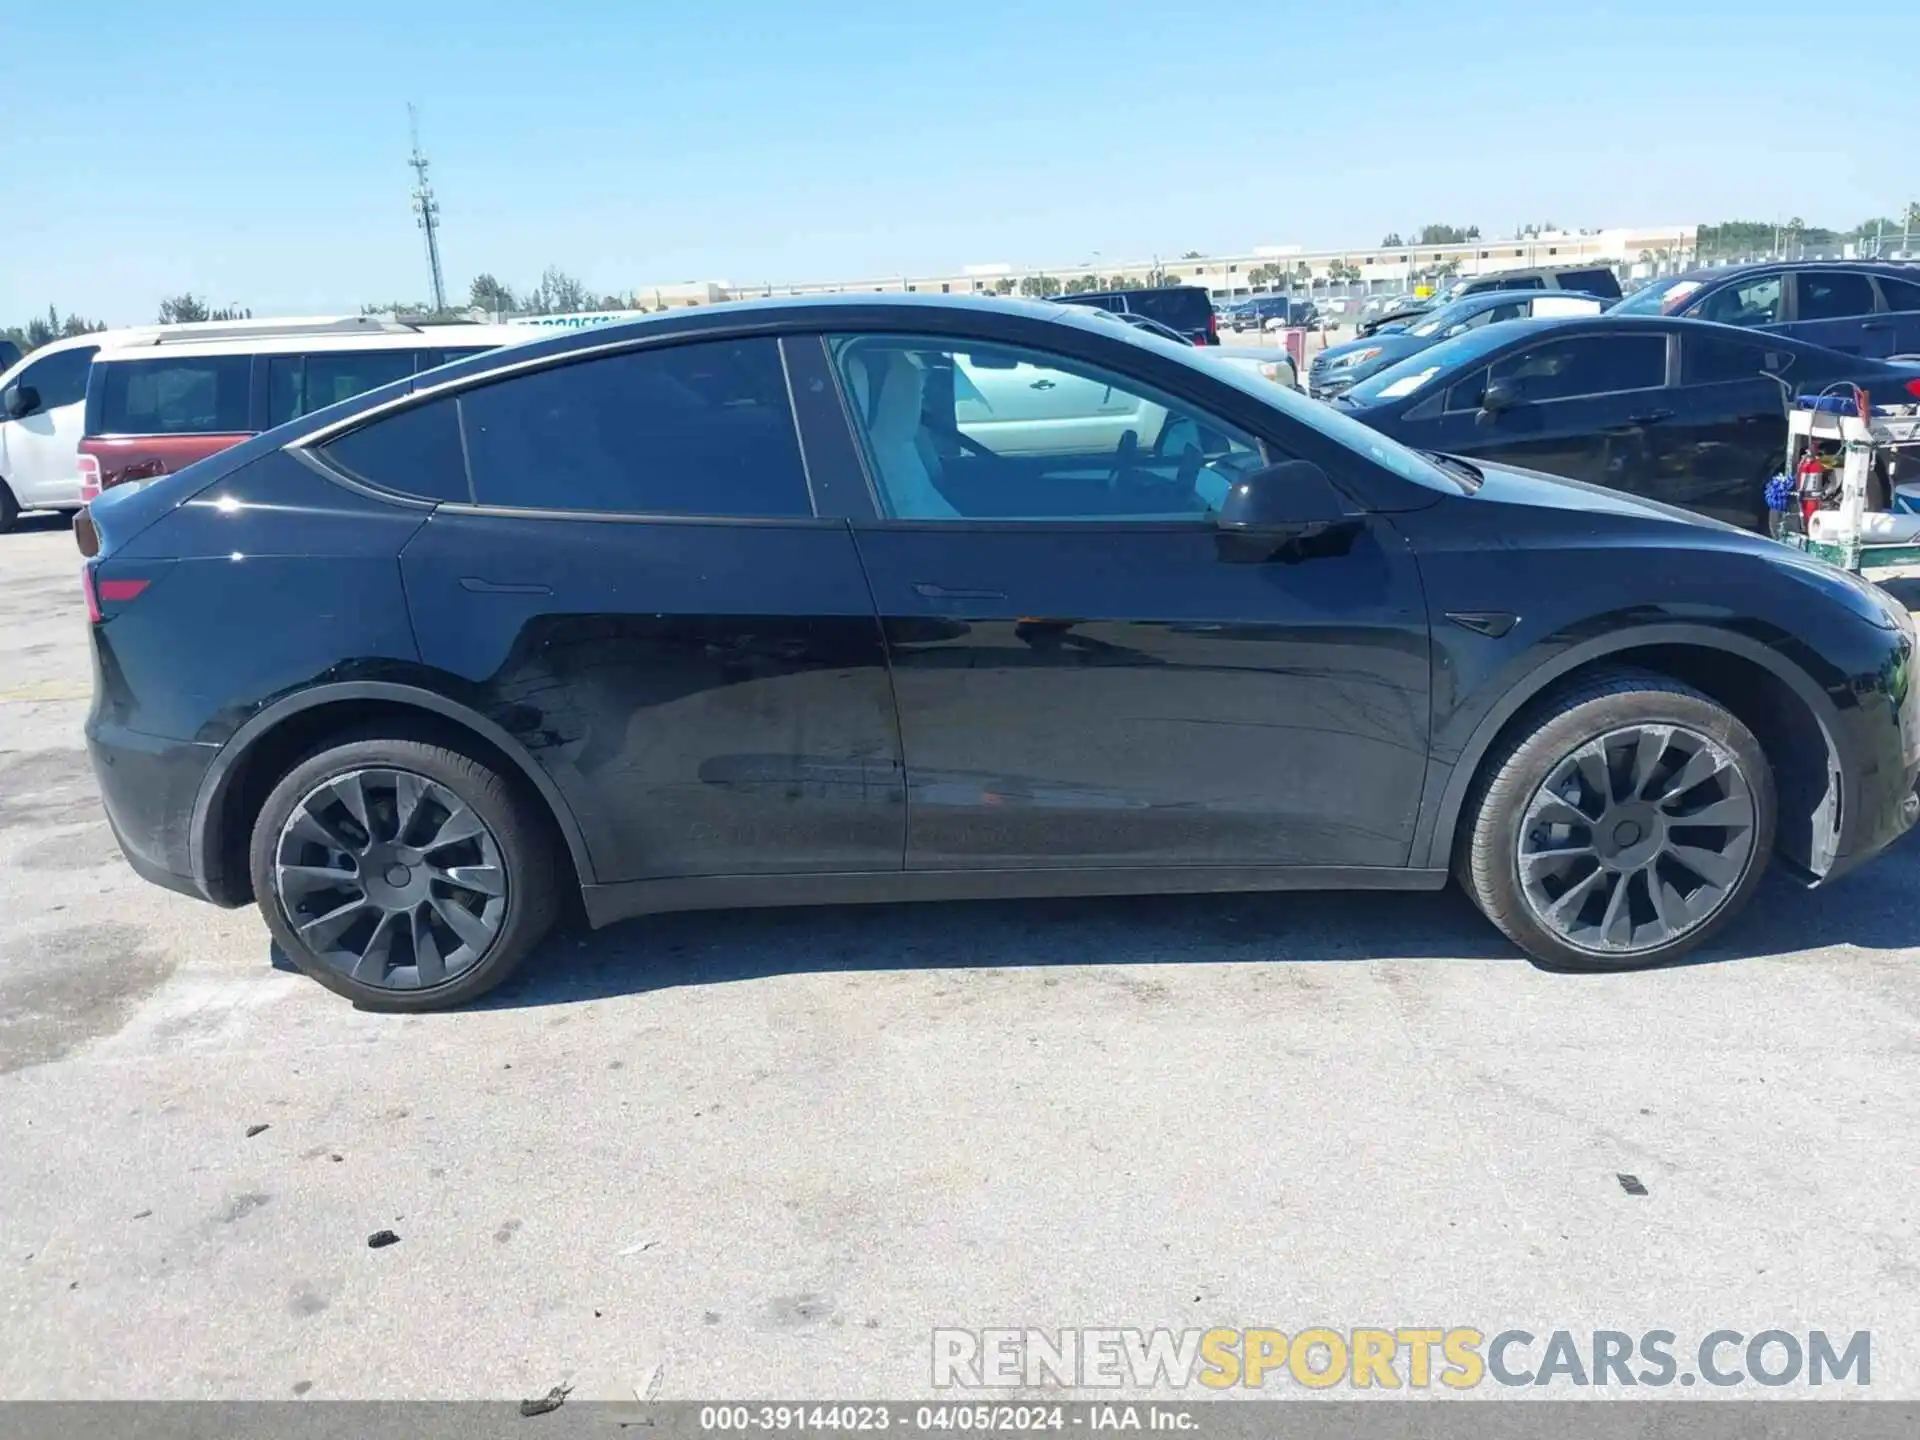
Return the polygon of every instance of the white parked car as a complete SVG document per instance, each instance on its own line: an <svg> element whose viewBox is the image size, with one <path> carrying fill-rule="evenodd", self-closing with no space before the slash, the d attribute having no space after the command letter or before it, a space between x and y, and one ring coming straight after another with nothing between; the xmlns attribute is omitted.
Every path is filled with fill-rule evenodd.
<svg viewBox="0 0 1920 1440"><path fill-rule="evenodd" d="M43 509L76 511L81 504L76 448L82 435L87 381L92 359L102 346L118 337L111 331L53 341L27 355L0 376L0 533L11 529L20 511Z"/></svg>
<svg viewBox="0 0 1920 1440"><path fill-rule="evenodd" d="M1203 359L1220 362L1257 374L1262 378L1295 389L1299 388L1297 372L1290 355L1284 348L1258 346L1223 346L1198 349L1197 354Z"/></svg>

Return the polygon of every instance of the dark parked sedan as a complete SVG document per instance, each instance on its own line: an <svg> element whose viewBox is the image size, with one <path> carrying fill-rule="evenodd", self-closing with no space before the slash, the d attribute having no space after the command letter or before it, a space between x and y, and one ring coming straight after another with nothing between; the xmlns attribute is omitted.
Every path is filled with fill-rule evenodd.
<svg viewBox="0 0 1920 1440"><path fill-rule="evenodd" d="M1601 313L1606 303L1597 297L1538 289L1518 292L1493 291L1476 294L1441 305L1402 327L1323 349L1315 357L1310 368L1308 391L1318 399L1341 393L1364 378L1436 344L1482 326L1525 318Z"/></svg>
<svg viewBox="0 0 1920 1440"><path fill-rule="evenodd" d="M1002 895L1437 887L1455 875L1493 922L1540 960L1599 969L1669 960L1737 914L1775 853L1814 884L1867 860L1912 824L1920 715L1906 612L1860 580L1773 543L1603 490L1415 453L1327 407L1149 336L1053 305L864 296L706 308L547 339L428 372L300 419L172 476L106 493L78 525L97 682L86 733L111 823L132 866L154 882L227 906L256 901L284 953L322 984L367 1006L428 1010L500 983L576 894L592 924L670 909Z"/></svg>
<svg viewBox="0 0 1920 1440"><path fill-rule="evenodd" d="M1877 358L1920 353L1920 265L1879 262L1774 262L1705 269L1655 280L1618 305L1614 313L1686 317L1778 333L1849 354Z"/></svg>
<svg viewBox="0 0 1920 1440"><path fill-rule="evenodd" d="M1630 492L1747 528L1766 529L1765 483L1785 462L1787 424L1782 384L1797 393L1816 393L1834 384L1853 383L1887 404L1920 401L1920 369L1845 356L1819 346L1697 321L1620 316L1617 309L1598 316L1499 323L1439 343L1356 384L1333 402L1347 413L1413 446L1500 461Z"/></svg>

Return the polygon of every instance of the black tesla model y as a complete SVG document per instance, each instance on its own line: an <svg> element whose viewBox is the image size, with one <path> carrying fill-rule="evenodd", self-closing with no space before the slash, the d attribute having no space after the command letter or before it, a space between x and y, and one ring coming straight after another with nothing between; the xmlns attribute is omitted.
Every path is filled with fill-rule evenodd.
<svg viewBox="0 0 1920 1440"><path fill-rule="evenodd" d="M1917 720L1908 614L1874 587L1765 539L1591 485L1413 451L1335 411L1157 338L1055 306L867 296L706 308L527 343L434 370L304 417L179 473L107 493L80 524L97 680L87 733L109 816L131 865L154 882L227 906L256 902L285 954L321 983L368 1007L429 1010L475 997L512 972L576 890L591 923L669 909L975 896L1460 885L1521 949L1553 966L1623 967L1671 960L1731 920L1774 858L1805 884L1829 881L1883 848L1914 822Z"/></svg>

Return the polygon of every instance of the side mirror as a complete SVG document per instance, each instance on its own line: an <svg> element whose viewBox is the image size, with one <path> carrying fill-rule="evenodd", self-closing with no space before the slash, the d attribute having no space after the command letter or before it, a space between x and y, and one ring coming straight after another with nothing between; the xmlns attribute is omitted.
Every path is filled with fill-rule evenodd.
<svg viewBox="0 0 1920 1440"><path fill-rule="evenodd" d="M1484 388L1480 408L1485 414L1496 415L1511 408L1518 403L1520 398L1517 387L1511 381L1490 381Z"/></svg>
<svg viewBox="0 0 1920 1440"><path fill-rule="evenodd" d="M0 398L0 404L9 418L22 418L40 409L40 395L34 386L17 384L9 387Z"/></svg>
<svg viewBox="0 0 1920 1440"><path fill-rule="evenodd" d="M1216 519L1218 552L1222 560L1238 563L1260 563L1276 559L1301 560L1322 553L1342 553L1351 543L1355 526L1347 519L1344 499L1320 467L1312 462L1295 460L1272 465L1243 476L1231 486Z"/></svg>

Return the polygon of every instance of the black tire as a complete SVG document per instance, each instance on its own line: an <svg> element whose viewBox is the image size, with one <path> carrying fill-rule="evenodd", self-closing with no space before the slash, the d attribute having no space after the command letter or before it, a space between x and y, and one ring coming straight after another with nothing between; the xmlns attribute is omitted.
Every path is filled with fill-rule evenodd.
<svg viewBox="0 0 1920 1440"><path fill-rule="evenodd" d="M250 845L250 869L255 897L275 941L294 964L322 985L368 1010L395 1012L426 1012L454 1007L478 997L504 982L552 927L559 908L559 869L552 827L522 790L483 761L430 737L374 736L337 738L293 767L272 790L255 822ZM497 846L504 880L505 914L491 942L471 965L438 984L407 989L364 983L317 955L301 938L276 885L276 853L297 807L323 783L356 771L405 771L446 789L481 819Z"/></svg>
<svg viewBox="0 0 1920 1440"><path fill-rule="evenodd" d="M4 481L0 481L0 534L8 533L13 529L21 512L16 499Z"/></svg>
<svg viewBox="0 0 1920 1440"><path fill-rule="evenodd" d="M1720 931L1741 912L1760 883L1771 855L1776 819L1776 798L1771 766L1750 730L1719 703L1694 688L1655 673L1622 668L1588 676L1537 701L1486 758L1464 808L1454 858L1454 875L1485 916L1529 956L1548 969L1606 971L1650 968L1673 962ZM1709 740L1733 760L1749 788L1753 818L1739 880L1726 886L1718 909L1666 943L1612 953L1571 943L1539 920L1523 891L1520 873L1521 826L1529 804L1564 760L1594 740L1637 725L1675 725Z"/></svg>

